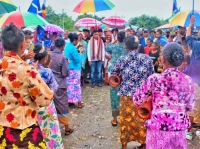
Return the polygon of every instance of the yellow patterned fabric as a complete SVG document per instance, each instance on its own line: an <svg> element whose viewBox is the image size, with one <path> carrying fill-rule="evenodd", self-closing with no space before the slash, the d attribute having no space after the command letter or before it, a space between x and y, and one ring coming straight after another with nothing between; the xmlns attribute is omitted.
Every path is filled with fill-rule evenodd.
<svg viewBox="0 0 200 149"><path fill-rule="evenodd" d="M1 121L0 122L0 126L4 126L8 127L22 130L30 126L31 126L37 122L37 111L38 107L42 107L47 106L51 103L53 97L53 93L42 79L39 73L33 66L26 64L16 53L8 51L4 53L4 57L0 61L0 113L1 111L0 117Z"/></svg>
<svg viewBox="0 0 200 149"><path fill-rule="evenodd" d="M33 128L26 128L25 131L24 129L20 135L20 141L24 141L23 140L32 129Z"/></svg>
<svg viewBox="0 0 200 149"><path fill-rule="evenodd" d="M120 99L120 138L121 144L125 145L126 144L131 141L136 141L142 144L145 144L146 136L146 129L144 126L144 120L139 118L136 113L137 106L135 105L134 104L131 97L125 96L121 96Z"/></svg>
<svg viewBox="0 0 200 149"><path fill-rule="evenodd" d="M3 134L4 128L1 126L0 127L0 138Z"/></svg>
<svg viewBox="0 0 200 149"><path fill-rule="evenodd" d="M47 149L47 147L42 135L42 133L38 125L35 124L23 130L6 127L4 127L4 125L2 130L0 126L0 128L2 131L3 129L2 134L0 138L0 149Z"/></svg>
<svg viewBox="0 0 200 149"><path fill-rule="evenodd" d="M44 142L42 142L38 145L40 146L36 146L29 141L28 144L28 149L47 149L47 148Z"/></svg>
<svg viewBox="0 0 200 149"><path fill-rule="evenodd" d="M13 144L12 146L13 148L11 149L19 149L17 145Z"/></svg>
<svg viewBox="0 0 200 149"><path fill-rule="evenodd" d="M4 138L0 144L0 149L5 149L6 145L6 139Z"/></svg>

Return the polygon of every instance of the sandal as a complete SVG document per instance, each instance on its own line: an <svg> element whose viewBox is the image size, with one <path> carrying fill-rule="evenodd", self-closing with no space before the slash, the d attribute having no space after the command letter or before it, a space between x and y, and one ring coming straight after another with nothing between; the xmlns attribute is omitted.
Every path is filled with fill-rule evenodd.
<svg viewBox="0 0 200 149"><path fill-rule="evenodd" d="M193 123L192 126L193 128L197 128L200 129L200 125L195 123Z"/></svg>
<svg viewBox="0 0 200 149"><path fill-rule="evenodd" d="M69 106L74 106L76 104L72 103L68 103Z"/></svg>
<svg viewBox="0 0 200 149"><path fill-rule="evenodd" d="M84 103L81 102L79 106L78 104L78 108L83 108L84 107Z"/></svg>
<svg viewBox="0 0 200 149"><path fill-rule="evenodd" d="M69 135L74 132L74 129L68 128L70 129L66 131L65 129L65 134L66 136Z"/></svg>
<svg viewBox="0 0 200 149"><path fill-rule="evenodd" d="M117 123L113 123L113 121L111 121L112 126L115 127L119 124Z"/></svg>

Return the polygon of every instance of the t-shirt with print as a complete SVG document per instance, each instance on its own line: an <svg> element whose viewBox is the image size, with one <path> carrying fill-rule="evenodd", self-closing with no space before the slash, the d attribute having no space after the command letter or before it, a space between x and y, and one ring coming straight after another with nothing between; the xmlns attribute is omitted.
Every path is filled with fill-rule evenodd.
<svg viewBox="0 0 200 149"><path fill-rule="evenodd" d="M152 50L151 52L150 50L149 55L153 62L154 65L158 59L159 55L159 51L155 52L157 53L152 53Z"/></svg>

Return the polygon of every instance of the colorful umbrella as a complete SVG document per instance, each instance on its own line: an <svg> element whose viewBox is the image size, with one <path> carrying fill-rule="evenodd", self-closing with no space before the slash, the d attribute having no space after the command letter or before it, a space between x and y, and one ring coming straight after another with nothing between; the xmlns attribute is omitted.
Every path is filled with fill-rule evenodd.
<svg viewBox="0 0 200 149"><path fill-rule="evenodd" d="M18 8L10 1L12 0L0 0L0 14L2 14L14 11Z"/></svg>
<svg viewBox="0 0 200 149"><path fill-rule="evenodd" d="M80 19L80 20L76 22L74 26L77 27L91 27L100 26L102 23L92 18L82 18L84 19Z"/></svg>
<svg viewBox="0 0 200 149"><path fill-rule="evenodd" d="M112 3L108 0L83 0L74 8L73 12L81 13L94 12L102 11L107 10L112 10L110 9L114 8L114 4Z"/></svg>
<svg viewBox="0 0 200 149"><path fill-rule="evenodd" d="M110 28L106 25L104 24L103 24L99 27L102 29Z"/></svg>
<svg viewBox="0 0 200 149"><path fill-rule="evenodd" d="M109 27L124 28L125 28L125 25L129 22L127 21L123 18L118 16L111 16L106 18L105 17L102 21L102 23L103 23L109 26Z"/></svg>
<svg viewBox="0 0 200 149"><path fill-rule="evenodd" d="M50 33L56 32L57 33L64 33L64 30L59 26L52 24L47 24L49 25L45 25L45 31L48 31Z"/></svg>
<svg viewBox="0 0 200 149"><path fill-rule="evenodd" d="M13 12L6 14L2 17L0 19L0 28L6 27L4 26L7 25L12 22L18 27L23 27L39 25L43 25L50 24L47 21L40 16L32 13L26 12L24 13L16 11L14 12Z"/></svg>
<svg viewBox="0 0 200 149"><path fill-rule="evenodd" d="M174 27L174 25L172 24L165 24L163 25L155 28L152 30L165 29L169 29Z"/></svg>
<svg viewBox="0 0 200 149"><path fill-rule="evenodd" d="M175 24L181 26L188 27L190 23L190 19L192 14L193 14L193 11L184 11L177 13L174 17L170 19L169 23L171 24ZM195 21L194 26L200 26L200 11L194 10Z"/></svg>

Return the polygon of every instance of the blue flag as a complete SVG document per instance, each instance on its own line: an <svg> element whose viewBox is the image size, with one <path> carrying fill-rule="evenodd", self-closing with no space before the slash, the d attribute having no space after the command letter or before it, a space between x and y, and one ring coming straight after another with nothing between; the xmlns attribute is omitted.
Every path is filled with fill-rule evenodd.
<svg viewBox="0 0 200 149"><path fill-rule="evenodd" d="M40 1L38 0L32 0L32 1L28 10L28 12L41 15L42 16L40 4Z"/></svg>
<svg viewBox="0 0 200 149"><path fill-rule="evenodd" d="M178 0L173 0L173 8L172 13L173 15L179 12L181 10L178 8L177 1Z"/></svg>

